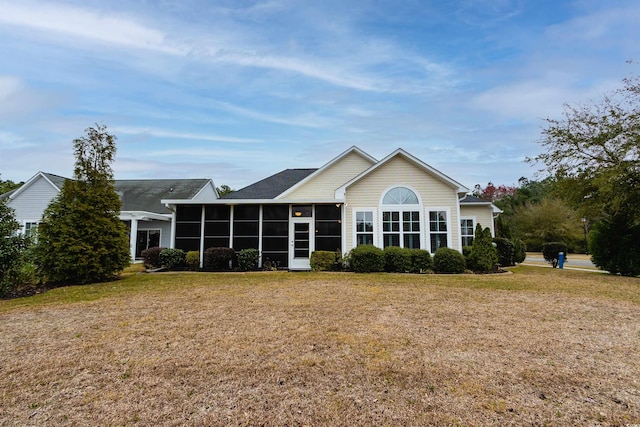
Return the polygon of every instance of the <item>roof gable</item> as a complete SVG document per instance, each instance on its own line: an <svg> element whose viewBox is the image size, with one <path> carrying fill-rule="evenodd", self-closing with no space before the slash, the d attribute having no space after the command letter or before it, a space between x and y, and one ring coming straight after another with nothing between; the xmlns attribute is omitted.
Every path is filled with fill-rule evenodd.
<svg viewBox="0 0 640 427"><path fill-rule="evenodd" d="M457 193L461 195L467 193L469 189L436 169L410 154L402 149L397 149L386 157L369 168L336 190L336 197L344 198L344 194L347 188L362 179L389 162L394 158L401 157L417 166L419 168L430 174L449 186L455 189Z"/></svg>
<svg viewBox="0 0 640 427"><path fill-rule="evenodd" d="M36 182L40 180L43 180L49 184L56 192L60 192L65 180L69 179L67 178L52 174L43 172L40 171L28 180L20 187L7 194L6 197L9 199L14 199L21 194L26 191Z"/></svg>
<svg viewBox="0 0 640 427"><path fill-rule="evenodd" d="M207 185L212 183L210 179L151 179L149 180L116 180L114 184L116 190L120 196L123 204L121 211L138 211L160 213L171 213L160 200L165 199L194 199Z"/></svg>
<svg viewBox="0 0 640 427"><path fill-rule="evenodd" d="M353 154L359 156L371 165L375 164L377 160L357 147L353 146L348 149L331 160L308 176L301 180L297 183L281 193L276 198L280 199L285 198L301 187L318 178L324 173L348 157ZM343 184L341 183L337 185Z"/></svg>

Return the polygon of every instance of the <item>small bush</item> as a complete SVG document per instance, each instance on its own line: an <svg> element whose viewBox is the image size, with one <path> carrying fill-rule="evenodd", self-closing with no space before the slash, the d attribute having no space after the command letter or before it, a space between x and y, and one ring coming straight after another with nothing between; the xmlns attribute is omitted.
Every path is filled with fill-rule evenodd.
<svg viewBox="0 0 640 427"><path fill-rule="evenodd" d="M334 270L335 265L337 261L337 256L336 252L328 251L315 251L311 253L310 261L311 269L314 271L329 271Z"/></svg>
<svg viewBox="0 0 640 427"><path fill-rule="evenodd" d="M544 259L548 262L552 264L553 268L557 267L559 260L559 253L562 252L565 254L565 259L566 261L567 249L567 244L560 242L545 242L542 247L542 252Z"/></svg>
<svg viewBox="0 0 640 427"><path fill-rule="evenodd" d="M384 270L388 272L405 273L411 271L411 250L407 248L403 248L395 246L389 246L384 249Z"/></svg>
<svg viewBox="0 0 640 427"><path fill-rule="evenodd" d="M493 241L496 245L497 254L498 258L498 263L502 266L511 266L515 265L515 246L509 239L498 237L493 239Z"/></svg>
<svg viewBox="0 0 640 427"><path fill-rule="evenodd" d="M514 263L522 263L526 258L527 245L520 239L516 238L515 237L512 241L514 245Z"/></svg>
<svg viewBox="0 0 640 427"><path fill-rule="evenodd" d="M488 227L483 229L479 222L476 226L471 252L466 260L468 268L476 272L487 273L495 271L498 261L496 249L493 245L490 229Z"/></svg>
<svg viewBox="0 0 640 427"><path fill-rule="evenodd" d="M161 266L166 268L169 270L175 270L183 268L185 266L186 256L185 252L180 249L164 249L159 253L159 258Z"/></svg>
<svg viewBox="0 0 640 427"><path fill-rule="evenodd" d="M199 251L188 251L186 254L185 262L188 269L188 270L192 271L196 271L199 269L200 263L200 255Z"/></svg>
<svg viewBox="0 0 640 427"><path fill-rule="evenodd" d="M207 248L204 253L203 268L206 271L229 271L234 260L235 256L235 252L232 248L224 247L213 247L211 248Z"/></svg>
<svg viewBox="0 0 640 427"><path fill-rule="evenodd" d="M384 265L385 259L383 250L372 245L360 245L353 249L349 254L349 266L350 270L359 273L380 272L384 270Z"/></svg>
<svg viewBox="0 0 640 427"><path fill-rule="evenodd" d="M140 252L143 259L144 266L149 269L150 268L158 268L162 266L160 259L160 254L162 250L167 249L160 247L152 247Z"/></svg>
<svg viewBox="0 0 640 427"><path fill-rule="evenodd" d="M249 249L244 249L239 252L237 257L238 267L239 271L253 271L258 269L259 259L260 255L258 250L253 248L247 248Z"/></svg>
<svg viewBox="0 0 640 427"><path fill-rule="evenodd" d="M423 273L428 271L433 270L433 262L432 258L430 254L427 250L421 249L411 249L410 252L411 263L411 267L410 272L415 273Z"/></svg>
<svg viewBox="0 0 640 427"><path fill-rule="evenodd" d="M453 249L445 247L442 247L437 250L433 258L435 272L440 273L453 273L457 274L464 273L466 266L464 256L459 252Z"/></svg>

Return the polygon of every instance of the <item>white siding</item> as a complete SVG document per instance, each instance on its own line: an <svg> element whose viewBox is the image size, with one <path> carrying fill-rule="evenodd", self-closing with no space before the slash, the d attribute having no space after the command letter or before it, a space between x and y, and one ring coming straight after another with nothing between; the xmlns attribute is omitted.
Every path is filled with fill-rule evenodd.
<svg viewBox="0 0 640 427"><path fill-rule="evenodd" d="M47 180L40 176L35 180L23 191L18 194L15 198L9 201L8 205L15 210L16 219L21 223L24 221L40 221L44 211L49 204L59 193Z"/></svg>
<svg viewBox="0 0 640 427"><path fill-rule="evenodd" d="M428 240L427 229L428 223L427 212L432 209L443 210L448 208L449 216L448 221L451 239L450 247L460 250L460 220L458 214L458 202L457 189L445 183L440 179L427 171L400 157L395 157L360 180L348 187L346 193L347 208L345 212L346 229L345 244L345 250L349 251L353 245L353 210L357 208L378 207L384 193L392 187L399 186L406 186L416 191L422 203L421 217L423 226L424 242ZM375 227L379 227L379 217Z"/></svg>
<svg viewBox="0 0 640 427"><path fill-rule="evenodd" d="M333 199L335 190L371 166L371 162L355 152L352 152L347 155L326 169L321 173L287 195L286 198L293 200L320 200Z"/></svg>

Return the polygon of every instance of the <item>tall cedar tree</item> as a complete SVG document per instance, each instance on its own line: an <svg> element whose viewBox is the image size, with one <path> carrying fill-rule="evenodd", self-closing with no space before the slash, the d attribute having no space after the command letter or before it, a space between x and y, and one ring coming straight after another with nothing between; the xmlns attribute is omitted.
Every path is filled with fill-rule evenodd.
<svg viewBox="0 0 640 427"><path fill-rule="evenodd" d="M476 226L474 238L471 249L468 268L476 272L488 273L494 271L498 263L498 258L496 249L493 244L490 228L483 229L479 222Z"/></svg>
<svg viewBox="0 0 640 427"><path fill-rule="evenodd" d="M15 233L20 229L20 225L15 218L14 210L7 206L4 200L0 200L0 296L3 296L11 291L18 285L17 281L17 277L24 261L24 255L30 240L22 234Z"/></svg>
<svg viewBox="0 0 640 427"><path fill-rule="evenodd" d="M86 135L73 141L75 159L74 180L66 180L59 194L45 210L42 222L39 226L36 252L40 271L43 278L50 285L82 284L112 280L130 263L129 241L127 228L118 217L122 202L115 190L111 166L116 152L116 137L108 133L105 125L96 125L85 130Z"/></svg>

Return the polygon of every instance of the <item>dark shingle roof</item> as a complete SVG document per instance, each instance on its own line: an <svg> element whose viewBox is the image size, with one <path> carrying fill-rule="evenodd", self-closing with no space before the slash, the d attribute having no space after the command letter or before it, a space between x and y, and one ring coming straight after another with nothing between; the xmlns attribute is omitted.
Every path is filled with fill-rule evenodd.
<svg viewBox="0 0 640 427"><path fill-rule="evenodd" d="M171 213L161 202L162 199L191 199L211 180L207 179L154 179L152 180L116 180L115 183L116 190L121 197L123 202L122 211L142 211L158 213Z"/></svg>
<svg viewBox="0 0 640 427"><path fill-rule="evenodd" d="M56 175L50 173L42 172L42 174L61 190L63 188L62 187L64 183L68 178Z"/></svg>
<svg viewBox="0 0 640 427"><path fill-rule="evenodd" d="M465 195L465 197L461 199L460 198L460 203L490 203L489 201L479 198L475 196L469 195Z"/></svg>
<svg viewBox="0 0 640 427"><path fill-rule="evenodd" d="M278 173L234 192L228 194L222 197L222 199L272 199L279 195L307 177L318 169L287 169Z"/></svg>

